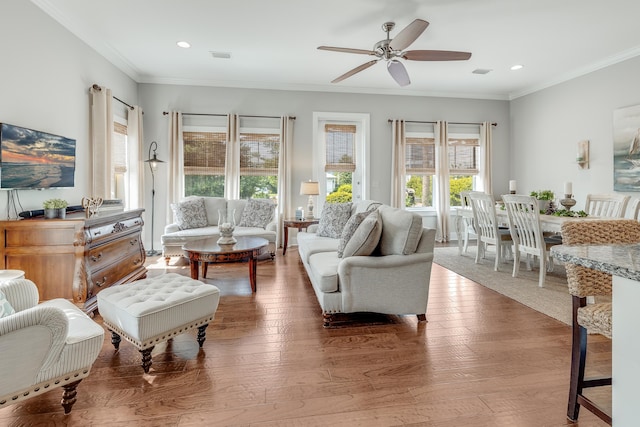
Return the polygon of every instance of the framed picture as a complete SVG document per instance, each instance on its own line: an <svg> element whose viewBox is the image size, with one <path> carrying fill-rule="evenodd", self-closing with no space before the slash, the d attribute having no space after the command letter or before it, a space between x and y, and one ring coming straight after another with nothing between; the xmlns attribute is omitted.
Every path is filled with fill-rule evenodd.
<svg viewBox="0 0 640 427"><path fill-rule="evenodd" d="M640 105L628 107L614 110L613 117L614 170L614 190L624 192L636 192L640 191Z"/></svg>

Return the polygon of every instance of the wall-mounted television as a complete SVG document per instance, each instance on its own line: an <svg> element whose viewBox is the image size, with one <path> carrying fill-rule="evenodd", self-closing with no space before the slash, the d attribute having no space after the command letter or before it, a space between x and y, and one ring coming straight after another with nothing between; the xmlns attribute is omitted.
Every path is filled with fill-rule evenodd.
<svg viewBox="0 0 640 427"><path fill-rule="evenodd" d="M69 138L5 123L0 123L0 189L29 189L70 188L74 187L75 172L76 140Z"/></svg>

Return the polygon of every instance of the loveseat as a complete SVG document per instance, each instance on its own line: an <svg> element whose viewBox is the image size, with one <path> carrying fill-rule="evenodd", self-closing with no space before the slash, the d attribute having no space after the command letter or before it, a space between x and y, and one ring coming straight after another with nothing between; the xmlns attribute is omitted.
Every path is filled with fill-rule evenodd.
<svg viewBox="0 0 640 427"><path fill-rule="evenodd" d="M269 241L267 251L273 259L276 249L277 224L275 220L275 203L267 199L241 199L237 200L214 197L206 197L190 196L178 203L171 205L174 215L174 223L165 226L163 235L161 237L162 251L166 264L169 264L171 257L184 257L182 247L186 242L207 238L220 238L220 233L218 227L219 223L225 223L235 224L234 236L262 237Z"/></svg>
<svg viewBox="0 0 640 427"><path fill-rule="evenodd" d="M318 225L311 226L306 232L298 232L298 252L322 310L324 327L331 327L336 313L370 312L396 315L415 314L419 321L425 321L436 231L423 227L421 217L417 214L371 201L361 201L353 204L326 204Z"/></svg>

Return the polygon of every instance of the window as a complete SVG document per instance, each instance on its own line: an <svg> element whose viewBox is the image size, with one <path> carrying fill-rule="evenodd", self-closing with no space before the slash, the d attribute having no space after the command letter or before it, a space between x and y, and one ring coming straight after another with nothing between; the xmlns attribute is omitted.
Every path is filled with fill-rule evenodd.
<svg viewBox="0 0 640 427"><path fill-rule="evenodd" d="M356 133L356 126L352 124L325 123L324 127L325 143L325 159L326 199L329 202L347 202L352 201L352 191L353 173L356 169L355 147Z"/></svg>
<svg viewBox="0 0 640 427"><path fill-rule="evenodd" d="M226 131L212 128L206 129L185 128L183 133L184 151L185 196L195 195L200 196L224 197L226 149Z"/></svg>
<svg viewBox="0 0 640 427"><path fill-rule="evenodd" d="M127 121L120 117L114 115L114 126L111 145L112 157L111 176L113 180L112 187L114 190L110 196L114 199L119 199L123 201L125 208L129 206L127 193L129 178L128 158L127 153L128 149L127 140Z"/></svg>
<svg viewBox="0 0 640 427"><path fill-rule="evenodd" d="M369 115L356 113L314 113L314 167L313 174L309 173L304 179L318 179L321 194L318 199L316 212L320 213L325 202L332 202L359 201L368 197L368 168L369 154L368 150L369 130Z"/></svg>
<svg viewBox="0 0 640 427"><path fill-rule="evenodd" d="M448 135L448 151L450 182L450 206L461 206L460 192L465 191L475 190L476 188L479 171L480 139L479 131L463 133L452 131Z"/></svg>
<svg viewBox="0 0 640 427"><path fill-rule="evenodd" d="M277 192L280 143L280 132L274 129L256 130L246 130L240 129L240 198L270 198L277 199Z"/></svg>
<svg viewBox="0 0 640 427"><path fill-rule="evenodd" d="M405 207L429 207L433 205L433 186L435 171L435 141L433 133L411 133L407 132L405 141L406 145L405 154L406 182L405 186L406 196Z"/></svg>

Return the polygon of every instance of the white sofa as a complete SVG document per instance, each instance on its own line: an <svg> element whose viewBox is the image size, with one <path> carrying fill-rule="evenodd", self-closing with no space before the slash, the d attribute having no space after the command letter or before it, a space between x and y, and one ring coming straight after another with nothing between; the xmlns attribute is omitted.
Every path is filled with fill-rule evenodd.
<svg viewBox="0 0 640 427"><path fill-rule="evenodd" d="M184 257L182 247L186 242L213 237L218 239L220 235L218 227L219 221L235 224L234 236L262 237L269 241L267 251L273 259L276 249L277 224L275 220L275 203L265 199L249 199L229 200L217 197L203 197L191 196L186 198L178 204L172 205L175 222L167 225L161 238L162 252L168 266L171 257ZM246 206L253 207L262 203L271 203L271 218L260 221L260 215L250 215L249 211L245 212ZM243 214L249 215L251 226L243 226ZM188 204L192 205L181 213L180 208ZM204 211L199 208L199 201L203 201Z"/></svg>
<svg viewBox="0 0 640 427"><path fill-rule="evenodd" d="M422 218L414 213L369 201L362 201L351 206L351 215L374 209L377 215L368 215L358 227L345 247L344 233L342 246L339 238L317 235L323 223L310 227L307 231L298 233L298 251L323 312L323 323L325 327L331 326L336 313L369 312L400 315L415 314L420 321L425 321L435 238L435 230L422 227ZM366 234L369 248L353 254L346 253L351 243L364 225L366 220L370 223L361 234L360 239ZM356 245L360 249L367 245L360 240ZM339 257L339 250L344 246L344 257ZM371 255L359 255L368 253L375 244ZM369 229L375 230L368 234Z"/></svg>

